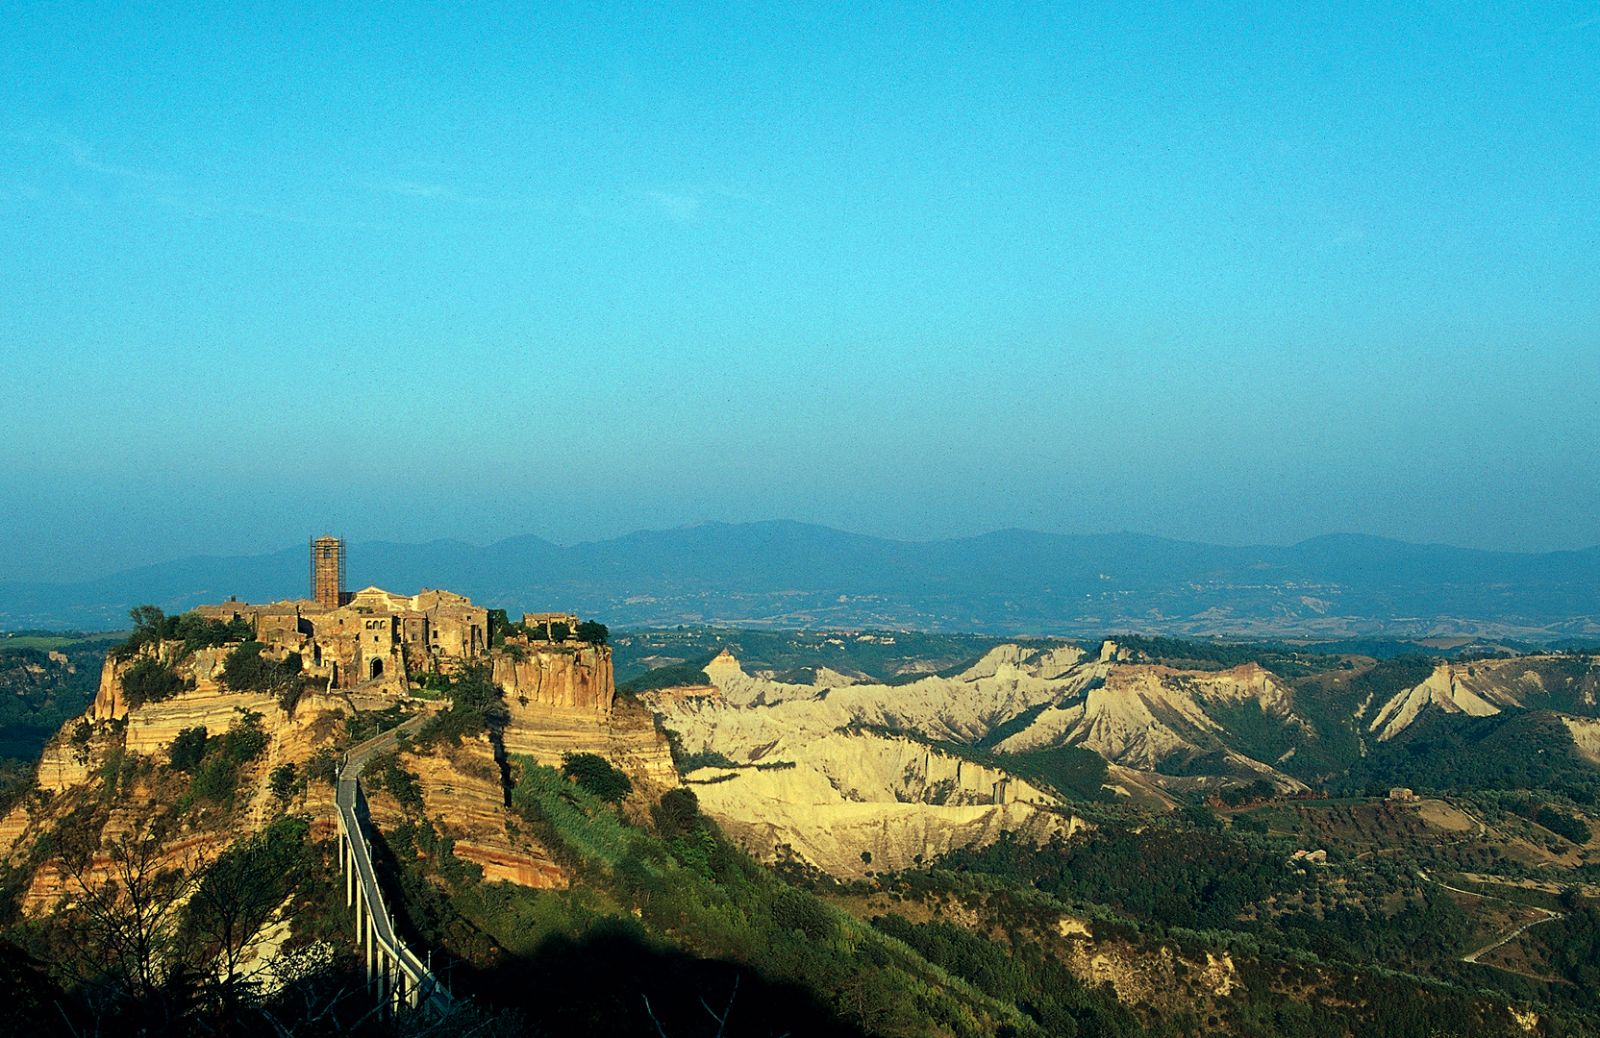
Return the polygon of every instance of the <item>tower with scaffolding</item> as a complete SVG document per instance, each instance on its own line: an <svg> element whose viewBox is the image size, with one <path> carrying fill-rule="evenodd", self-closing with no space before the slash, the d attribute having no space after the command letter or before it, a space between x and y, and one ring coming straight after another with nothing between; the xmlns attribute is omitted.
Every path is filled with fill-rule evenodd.
<svg viewBox="0 0 1600 1038"><path fill-rule="evenodd" d="M331 536L314 537L309 543L311 598L325 609L337 609L346 601L345 588L345 543L343 539Z"/></svg>

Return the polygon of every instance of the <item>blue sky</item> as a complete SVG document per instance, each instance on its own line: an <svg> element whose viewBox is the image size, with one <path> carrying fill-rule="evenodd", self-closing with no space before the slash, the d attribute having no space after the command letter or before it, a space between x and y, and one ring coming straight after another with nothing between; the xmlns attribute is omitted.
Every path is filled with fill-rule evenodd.
<svg viewBox="0 0 1600 1038"><path fill-rule="evenodd" d="M1222 542L1286 542L1337 530L1519 550L1600 543L1600 3L1529 5L930 5L258 6L8 5L0 41L0 345L10 386L0 458L0 580L83 574L186 554L276 549L328 527L356 538L489 540L528 531L566 542L704 519L795 518L914 539L1018 526L1075 533L1125 529Z"/></svg>

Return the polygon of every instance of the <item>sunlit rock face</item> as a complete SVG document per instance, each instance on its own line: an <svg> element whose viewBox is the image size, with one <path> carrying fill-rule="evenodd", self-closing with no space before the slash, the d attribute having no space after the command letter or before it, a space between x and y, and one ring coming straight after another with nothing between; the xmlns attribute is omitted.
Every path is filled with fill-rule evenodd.
<svg viewBox="0 0 1600 1038"><path fill-rule="evenodd" d="M594 753L613 761L635 780L653 788L666 789L678 784L669 746L649 711L636 702L616 697L610 648L603 646L573 644L538 648L522 646L492 655L492 679L503 688L510 717L501 735L506 754L530 756L542 765L559 766L567 753Z"/></svg>
<svg viewBox="0 0 1600 1038"><path fill-rule="evenodd" d="M519 716L553 711L577 713L600 718L609 717L615 697L611 650L606 646L581 645L535 648L518 645L509 650L492 655L493 681L504 689L514 723Z"/></svg>
<svg viewBox="0 0 1600 1038"><path fill-rule="evenodd" d="M706 810L749 850L764 860L800 861L838 876L858 876L865 871L909 868L956 848L990 843L1005 831L1037 840L1077 830L1077 820L1055 812L1056 797L1006 772L961 759L912 740L862 732L834 732L819 738L777 739L750 765L736 768L712 767L695 770L686 779Z"/></svg>
<svg viewBox="0 0 1600 1038"><path fill-rule="evenodd" d="M423 800L423 813L441 834L453 840L455 856L481 866L486 881L505 881L540 889L559 889L568 886L571 878L542 845L517 826L506 804L501 764L489 736L480 735L455 745L445 743L400 753L400 764L416 776ZM369 799L378 827L392 829L405 821L394 800L380 793Z"/></svg>

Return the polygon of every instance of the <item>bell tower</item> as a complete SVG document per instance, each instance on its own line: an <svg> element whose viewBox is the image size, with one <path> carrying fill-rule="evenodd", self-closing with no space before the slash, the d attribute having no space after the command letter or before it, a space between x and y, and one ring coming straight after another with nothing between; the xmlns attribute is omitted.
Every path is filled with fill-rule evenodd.
<svg viewBox="0 0 1600 1038"><path fill-rule="evenodd" d="M309 544L310 558L311 598L324 608L333 609L338 608L344 600L345 576L345 543L342 538L323 536L312 539Z"/></svg>

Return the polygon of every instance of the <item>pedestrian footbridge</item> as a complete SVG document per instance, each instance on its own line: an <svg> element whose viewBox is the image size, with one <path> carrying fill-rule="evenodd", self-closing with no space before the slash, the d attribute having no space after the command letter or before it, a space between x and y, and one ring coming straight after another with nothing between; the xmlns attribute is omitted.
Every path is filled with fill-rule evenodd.
<svg viewBox="0 0 1600 1038"><path fill-rule="evenodd" d="M362 770L373 757L394 748L401 734L417 729L428 717L424 714L351 748L338 777L336 796L341 872L345 881L346 904L354 913L356 939L363 955L369 988L384 1007L391 1011L403 1005L442 1013L450 1009L451 997L438 983L429 966L417 957L394 930L393 917L385 905L372 862L363 797L359 781Z"/></svg>

